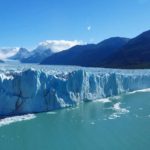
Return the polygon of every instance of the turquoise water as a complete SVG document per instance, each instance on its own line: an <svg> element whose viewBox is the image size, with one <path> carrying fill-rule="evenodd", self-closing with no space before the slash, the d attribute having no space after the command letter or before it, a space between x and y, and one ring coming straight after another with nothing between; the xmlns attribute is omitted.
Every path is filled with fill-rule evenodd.
<svg viewBox="0 0 150 150"><path fill-rule="evenodd" d="M2 126L2 122L6 124L8 123L8 120L1 120L0 126L0 150L66 150L150 150L150 92L139 92L111 98L89 103L83 103L79 106L73 108L69 108L48 113L39 114L33 119L24 121L11 123L11 124Z"/></svg>

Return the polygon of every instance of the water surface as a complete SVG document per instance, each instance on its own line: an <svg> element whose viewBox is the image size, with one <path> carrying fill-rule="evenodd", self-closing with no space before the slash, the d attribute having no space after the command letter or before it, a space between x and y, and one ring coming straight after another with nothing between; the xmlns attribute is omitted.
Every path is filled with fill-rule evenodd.
<svg viewBox="0 0 150 150"><path fill-rule="evenodd" d="M120 150L146 150L150 149L150 92L138 92L101 100L95 102L83 103L77 107L64 109L52 112L35 115L28 115L21 119L17 118L13 118L4 120L1 120L0 126L0 150L59 150L61 149L66 150ZM19 123L14 121L19 120Z"/></svg>

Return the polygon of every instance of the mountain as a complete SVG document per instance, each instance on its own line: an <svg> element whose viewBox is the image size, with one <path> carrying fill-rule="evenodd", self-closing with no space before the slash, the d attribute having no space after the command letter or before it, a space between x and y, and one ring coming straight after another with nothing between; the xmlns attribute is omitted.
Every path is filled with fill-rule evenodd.
<svg viewBox="0 0 150 150"><path fill-rule="evenodd" d="M75 46L69 49L55 54L47 58L43 61L42 60L41 64L62 65L74 65L92 67L96 67L101 66L101 65L103 61L104 60L111 55L116 52L130 40L126 38L117 37L113 37L103 41L98 44L94 44L80 45Z"/></svg>
<svg viewBox="0 0 150 150"><path fill-rule="evenodd" d="M30 54L30 53L27 49L23 48L20 48L18 52L13 56L12 55L9 59L17 60L21 60L28 57Z"/></svg>
<svg viewBox="0 0 150 150"><path fill-rule="evenodd" d="M23 63L39 63L45 59L46 58L50 56L55 53L56 53L65 49L67 49L73 46L82 43L78 41L74 41L58 40L45 40L47 41L40 42L37 47L33 50L31 51L26 50L28 49L23 48L17 49L19 50L12 53L12 54L7 56L6 58L10 60L15 60L19 61ZM4 50L4 52L8 52L6 51Z"/></svg>
<svg viewBox="0 0 150 150"><path fill-rule="evenodd" d="M132 39L117 52L105 60L104 67L115 68L150 68L150 30L149 30Z"/></svg>
<svg viewBox="0 0 150 150"><path fill-rule="evenodd" d="M55 54L49 57L42 62L42 64L50 64L65 65L75 65L76 63L76 59L79 55L80 56L81 53L89 49L91 49L95 47L95 45L94 44L90 44L88 45L83 45L85 46L79 45L75 46L69 49Z"/></svg>
<svg viewBox="0 0 150 150"><path fill-rule="evenodd" d="M51 49L43 49L37 48L31 52L28 57L22 58L21 61L23 63L39 63L45 59L46 58L52 55L53 53Z"/></svg>
<svg viewBox="0 0 150 150"><path fill-rule="evenodd" d="M23 63L39 63L46 58L53 54L53 51L51 49L40 45L41 46L39 46L35 49L33 51L29 51L25 48L21 48L17 51L10 56L12 57L7 57L8 59L17 60L18 60Z"/></svg>

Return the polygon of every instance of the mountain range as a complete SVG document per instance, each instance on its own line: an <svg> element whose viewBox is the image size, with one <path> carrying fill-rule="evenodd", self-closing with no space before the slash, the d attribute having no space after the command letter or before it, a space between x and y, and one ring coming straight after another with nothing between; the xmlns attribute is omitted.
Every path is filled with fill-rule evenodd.
<svg viewBox="0 0 150 150"><path fill-rule="evenodd" d="M21 60L28 57L30 54L30 53L27 49L23 48L20 48L16 54L8 58L10 59L17 60Z"/></svg>
<svg viewBox="0 0 150 150"><path fill-rule="evenodd" d="M80 45L73 47L68 50L63 51L55 54L50 57L49 57L42 62L41 64L45 64L60 65L74 65L90 67L98 67L102 65L104 60L108 58L110 56L115 53L130 40L126 38L116 37L115 37L103 41L97 44Z"/></svg>
<svg viewBox="0 0 150 150"><path fill-rule="evenodd" d="M31 52L30 52L28 56L21 59L20 61L23 63L39 63L45 59L46 58L52 55L53 53L51 49L46 49L42 50L38 48L36 48L36 49Z"/></svg>
<svg viewBox="0 0 150 150"><path fill-rule="evenodd" d="M75 65L89 67L94 67L115 68L124 68L128 69L133 68L150 68L150 30L145 32L132 39L125 38L119 37L110 38L101 42L100 43L95 45L93 44L81 46L76 46L67 50L57 53L47 58L43 61L42 60L41 64L60 65Z"/></svg>
<svg viewBox="0 0 150 150"><path fill-rule="evenodd" d="M80 43L82 42L76 41L59 40L45 40L47 41L40 42L36 48L32 50L28 50L25 48L20 48L13 56L9 57L9 59L18 60L23 63L39 63L45 59L46 58L52 55L57 52L61 51L65 49L71 48L71 47Z"/></svg>
<svg viewBox="0 0 150 150"><path fill-rule="evenodd" d="M40 45L32 51L29 51L25 48L4 49L0 49L0 60L4 60L1 58L7 58L15 60L18 60L23 63L38 63L46 65L72 65L90 67L94 67L115 68L150 68L150 30L149 30L131 39L122 37L113 37L105 40L97 44L76 45L66 50L65 50L58 52L53 51L49 46L42 44Z"/></svg>
<svg viewBox="0 0 150 150"><path fill-rule="evenodd" d="M46 49L42 48L42 49L39 47L38 47L32 51L29 51L25 48L20 48L16 54L8 58L14 60L18 60L23 63L39 63L49 56L50 56L54 53L53 52L51 49L47 49L46 47Z"/></svg>

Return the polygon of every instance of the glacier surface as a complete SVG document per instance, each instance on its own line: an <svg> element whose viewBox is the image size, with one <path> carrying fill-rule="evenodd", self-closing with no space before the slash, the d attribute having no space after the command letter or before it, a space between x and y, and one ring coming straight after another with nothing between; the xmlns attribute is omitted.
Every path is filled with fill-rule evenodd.
<svg viewBox="0 0 150 150"><path fill-rule="evenodd" d="M149 88L150 88L150 70L120 70L110 69L90 68L74 67L54 66L48 67L50 66L26 65L9 65L5 64L0 66L0 116L20 115L22 114L43 112L61 108L66 107L72 106L78 104L83 101L93 101L99 99L117 95L122 93Z"/></svg>

